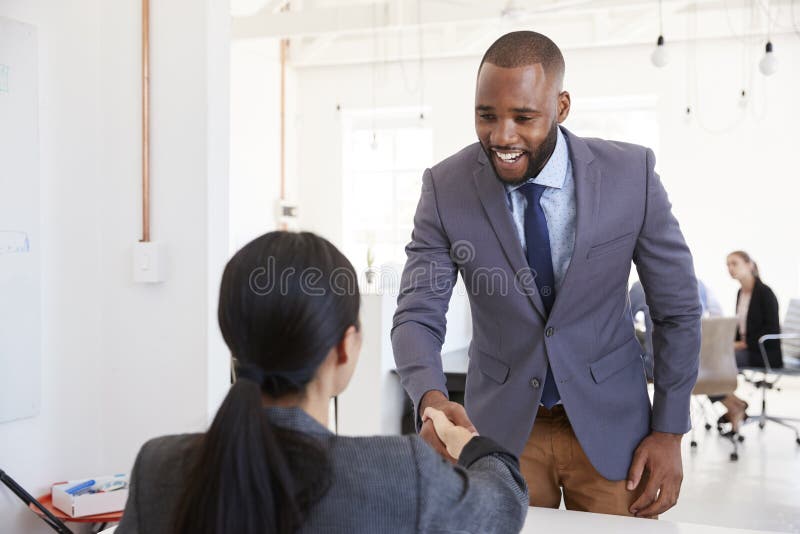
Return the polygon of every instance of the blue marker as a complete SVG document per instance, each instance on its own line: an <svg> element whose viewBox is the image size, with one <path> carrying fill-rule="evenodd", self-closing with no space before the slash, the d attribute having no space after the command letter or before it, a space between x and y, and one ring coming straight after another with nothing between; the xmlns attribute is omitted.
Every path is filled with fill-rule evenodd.
<svg viewBox="0 0 800 534"><path fill-rule="evenodd" d="M66 494L74 495L81 490L89 488L95 484L95 480L92 479L74 486L65 490Z"/></svg>

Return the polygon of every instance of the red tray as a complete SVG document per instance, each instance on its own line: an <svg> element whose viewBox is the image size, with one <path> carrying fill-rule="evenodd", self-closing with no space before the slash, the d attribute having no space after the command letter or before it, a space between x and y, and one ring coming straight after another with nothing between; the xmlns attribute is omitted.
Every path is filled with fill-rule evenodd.
<svg viewBox="0 0 800 534"><path fill-rule="evenodd" d="M122 511L96 515L79 517L71 517L54 506L52 502L52 494L47 494L37 498L38 501L57 518L67 522L88 523L106 523L119 522L123 515ZM33 504L28 505L32 511L41 516L44 514Z"/></svg>

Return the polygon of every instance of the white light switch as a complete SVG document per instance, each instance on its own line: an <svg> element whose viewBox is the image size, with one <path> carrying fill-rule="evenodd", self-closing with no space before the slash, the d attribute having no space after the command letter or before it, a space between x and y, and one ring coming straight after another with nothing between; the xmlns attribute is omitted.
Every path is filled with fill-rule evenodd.
<svg viewBox="0 0 800 534"><path fill-rule="evenodd" d="M133 268L134 282L141 283L158 283L164 281L163 270L163 251L160 243L154 242L137 242L134 247L134 263Z"/></svg>

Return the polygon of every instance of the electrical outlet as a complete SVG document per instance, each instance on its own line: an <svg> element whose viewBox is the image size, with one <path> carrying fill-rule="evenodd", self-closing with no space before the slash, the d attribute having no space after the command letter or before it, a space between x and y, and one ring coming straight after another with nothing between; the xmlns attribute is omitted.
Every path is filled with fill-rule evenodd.
<svg viewBox="0 0 800 534"><path fill-rule="evenodd" d="M134 247L134 259L133 272L134 282L139 283L159 283L164 281L163 264L163 252L161 244L156 242L137 242Z"/></svg>

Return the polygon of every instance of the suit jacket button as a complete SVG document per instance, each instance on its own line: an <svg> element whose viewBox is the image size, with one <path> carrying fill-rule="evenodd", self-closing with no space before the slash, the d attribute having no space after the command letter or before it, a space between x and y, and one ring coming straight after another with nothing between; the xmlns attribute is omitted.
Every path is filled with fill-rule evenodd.
<svg viewBox="0 0 800 534"><path fill-rule="evenodd" d="M540 382L538 378L533 378L530 382L531 385L534 389L538 389L540 386Z"/></svg>
<svg viewBox="0 0 800 534"><path fill-rule="evenodd" d="M552 327L548 327L545 332L546 337L551 337L554 333L554 328Z"/></svg>

